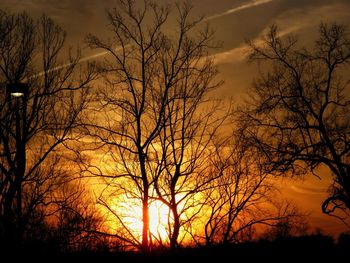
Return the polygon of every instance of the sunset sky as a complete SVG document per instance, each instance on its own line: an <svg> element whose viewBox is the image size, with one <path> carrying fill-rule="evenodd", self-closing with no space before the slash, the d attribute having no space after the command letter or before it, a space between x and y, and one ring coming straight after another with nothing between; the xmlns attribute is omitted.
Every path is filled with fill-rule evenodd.
<svg viewBox="0 0 350 263"><path fill-rule="evenodd" d="M217 50L215 61L219 68L221 78L226 82L218 91L220 95L231 96L235 101L240 102L246 89L250 86L257 73L256 66L247 63L246 56L245 39L259 39L271 24L277 24L282 34L296 34L305 46L310 45L317 35L318 25L322 22L335 22L350 25L350 0L191 0L194 7L193 16L205 15L206 19L216 31L216 38L223 43L223 47ZM115 0L0 0L0 8L12 11L26 11L31 15L35 17L45 13L52 18L67 31L67 41L73 46L79 44L86 53L89 57L98 51L89 51L84 43L84 38L88 32L102 37L107 37L107 22L105 10L114 6ZM310 224L312 229L321 228L327 233L336 234L346 229L339 221L321 214L321 202L326 196L326 192L329 181L326 177L322 180L311 176L305 181L292 182L288 180L281 183L282 192L285 196L294 200L299 207L310 214ZM157 0L162 3L167 0Z"/></svg>

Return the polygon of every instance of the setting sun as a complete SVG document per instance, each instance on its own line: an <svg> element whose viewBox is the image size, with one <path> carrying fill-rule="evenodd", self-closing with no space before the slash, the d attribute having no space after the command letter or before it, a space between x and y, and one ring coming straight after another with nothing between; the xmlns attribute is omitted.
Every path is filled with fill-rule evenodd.
<svg viewBox="0 0 350 263"><path fill-rule="evenodd" d="M108 204L104 203L100 210L103 215L107 212L107 219L106 227L110 233L117 231L121 228L127 228L129 234L139 242L141 242L143 225L142 214L142 206L134 200L128 199L124 196L120 195L119 198L114 198L113 201L109 200ZM167 230L169 228L169 224L174 224L170 213L168 207L158 200L153 200L149 206L149 230L151 235L151 239L153 243L165 245L169 244L169 238ZM123 219L122 224L119 219Z"/></svg>
<svg viewBox="0 0 350 263"><path fill-rule="evenodd" d="M157 241L162 243L167 242L168 235L166 230L169 220L169 209L163 204L159 201L155 201L150 204L149 210L150 222L150 231L153 239L156 239ZM142 207L138 206L131 206L129 209L129 215L127 223L132 230L136 233L142 233L143 222L142 221Z"/></svg>
<svg viewBox="0 0 350 263"><path fill-rule="evenodd" d="M160 240L166 240L167 236L168 235L166 230L168 225L171 220L169 209L163 204L159 201L156 201L151 203L149 211L150 215L150 229L152 236Z"/></svg>

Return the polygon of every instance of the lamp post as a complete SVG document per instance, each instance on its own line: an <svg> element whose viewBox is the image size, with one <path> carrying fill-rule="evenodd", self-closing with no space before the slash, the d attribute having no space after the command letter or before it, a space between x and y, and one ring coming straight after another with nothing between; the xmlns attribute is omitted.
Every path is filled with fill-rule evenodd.
<svg viewBox="0 0 350 263"><path fill-rule="evenodd" d="M13 98L15 101L15 121L16 125L15 138L16 150L15 159L14 176L15 174L14 183L16 191L16 205L17 227L17 233L16 235L19 241L22 239L23 226L22 217L22 185L24 178L25 174L26 162L26 141L27 129L26 125L27 105L27 100L29 85L26 83L17 83L6 84L8 85L6 87L9 98L10 106ZM22 101L20 106L20 100Z"/></svg>

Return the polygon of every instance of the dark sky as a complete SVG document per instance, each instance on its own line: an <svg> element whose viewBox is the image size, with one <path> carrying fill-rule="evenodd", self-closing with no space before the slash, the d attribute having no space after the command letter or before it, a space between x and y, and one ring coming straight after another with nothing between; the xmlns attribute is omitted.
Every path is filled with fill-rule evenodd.
<svg viewBox="0 0 350 263"><path fill-rule="evenodd" d="M350 21L350 0L192 0L194 8L193 15L205 15L217 32L217 38L224 42L224 49L221 51L231 51L232 56L226 56L219 61L225 63L236 62L235 53L236 49L243 43L246 38L254 39L262 34L267 27L273 23L277 23L281 29L286 32L291 32L304 35L310 37L309 31L315 31L315 27L322 21L335 21L345 23ZM51 17L67 31L70 41L83 43L84 36L88 33L99 34L103 35L106 31L107 19L106 21L105 10L114 6L114 0L0 0L0 8L15 11L26 11L34 16L38 16L44 12ZM172 0L159 0L156 2L176 2ZM143 0L137 0L137 2L143 2Z"/></svg>
<svg viewBox="0 0 350 263"><path fill-rule="evenodd" d="M247 63L245 56L246 52L245 39L258 40L271 24L277 24L281 33L285 35L290 33L298 35L301 42L308 46L317 36L318 25L322 22L336 22L350 25L350 0L191 0L194 6L193 15L205 15L212 26L216 31L216 38L223 43L223 48L216 53L216 62L219 67L221 77L226 82L219 92L239 101L244 92L251 84L256 72L256 67ZM6 9L12 11L25 11L34 16L39 16L44 13L51 17L67 31L69 44L74 45L79 44L84 47L84 38L86 34L90 33L100 36L107 36L107 22L105 10L114 6L114 0L0 0L0 9ZM314 227L322 227L328 232L339 232L345 228L339 222L321 214L321 200L326 197L327 180L320 181L314 177L305 182L289 182L282 187L286 195L311 212L310 216ZM161 2L176 2L169 0L157 0Z"/></svg>
<svg viewBox="0 0 350 263"><path fill-rule="evenodd" d="M251 83L252 75L256 70L247 64L245 60L245 39L258 39L267 29L272 24L277 24L283 34L291 33L299 35L301 42L308 43L316 36L319 22L336 22L350 24L350 0L344 0L192 0L194 16L204 15L216 31L216 38L223 43L223 48L219 50L216 59L221 71L222 76L226 83L221 91L229 96L238 97L242 94L241 91L246 89ZM69 44L84 46L84 37L89 33L101 36L107 35L107 22L105 10L114 7L115 0L0 0L0 8L15 11L26 11L35 17L45 13L51 17L67 31ZM157 2L167 2L174 3L174 0L157 0ZM141 4L144 0L135 0Z"/></svg>

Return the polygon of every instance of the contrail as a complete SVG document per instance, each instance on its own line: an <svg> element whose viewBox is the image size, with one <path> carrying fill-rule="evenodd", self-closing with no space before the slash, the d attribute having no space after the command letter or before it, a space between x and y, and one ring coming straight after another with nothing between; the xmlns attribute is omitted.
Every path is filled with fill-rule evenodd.
<svg viewBox="0 0 350 263"><path fill-rule="evenodd" d="M274 1L272 0L254 0L250 2L228 10L222 13L216 14L208 17L203 20L203 21L207 21L211 20L228 15L246 9L260 5L268 3Z"/></svg>
<svg viewBox="0 0 350 263"><path fill-rule="evenodd" d="M110 53L110 51L103 51L105 52L100 52L89 56L83 57L85 58L80 59L80 62L82 62L90 60L94 58L95 58L99 57L104 56ZM119 47L115 48L115 51L119 51L121 48L122 47Z"/></svg>
<svg viewBox="0 0 350 263"><path fill-rule="evenodd" d="M45 73L52 72L68 67L74 63L66 63L50 69L46 71L43 71L29 77L24 79L23 81L27 81L30 79L37 77L43 76ZM103 51L105 52L100 52L92 55L81 58L78 62L78 64L95 58L104 56L110 53L110 51ZM115 51L117 51L121 50L122 47L120 46L115 48Z"/></svg>

